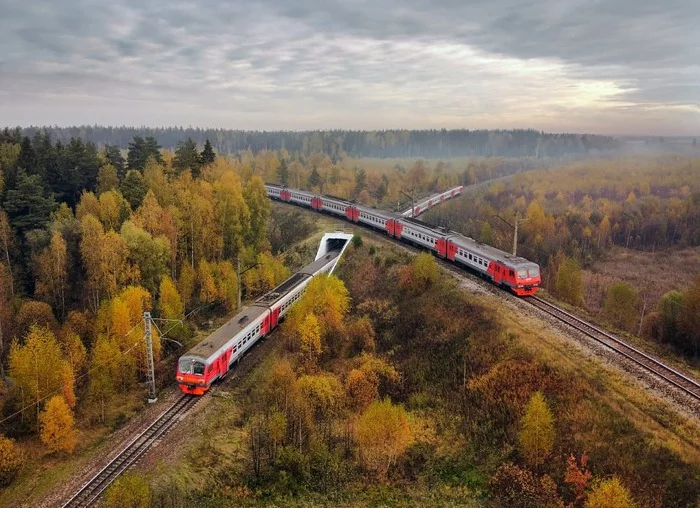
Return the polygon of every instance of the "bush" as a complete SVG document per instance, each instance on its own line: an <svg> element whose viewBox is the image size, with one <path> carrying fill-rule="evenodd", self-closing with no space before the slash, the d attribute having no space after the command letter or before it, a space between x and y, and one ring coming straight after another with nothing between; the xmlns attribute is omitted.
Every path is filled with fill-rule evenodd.
<svg viewBox="0 0 700 508"><path fill-rule="evenodd" d="M0 487L4 487L12 483L20 471L22 464L22 457L21 452L13 440L0 436Z"/></svg>
<svg viewBox="0 0 700 508"><path fill-rule="evenodd" d="M357 235L353 235L352 242L353 247L357 249L358 248L362 247L363 243L362 237L361 236L356 234Z"/></svg>
<svg viewBox="0 0 700 508"><path fill-rule="evenodd" d="M105 498L105 504L107 508L150 508L152 499L150 486L143 476L133 473L126 473L116 480L112 486L107 491Z"/></svg>

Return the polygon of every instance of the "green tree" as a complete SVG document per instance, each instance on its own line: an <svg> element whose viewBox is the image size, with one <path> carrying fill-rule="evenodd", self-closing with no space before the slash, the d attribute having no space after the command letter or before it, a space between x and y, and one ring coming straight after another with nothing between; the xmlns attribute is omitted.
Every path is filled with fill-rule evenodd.
<svg viewBox="0 0 700 508"><path fill-rule="evenodd" d="M121 180L125 177L126 171L125 159L122 155L119 147L114 145L105 145L104 150L104 156L109 165L115 168L118 179Z"/></svg>
<svg viewBox="0 0 700 508"><path fill-rule="evenodd" d="M173 167L180 173L187 170L191 170L193 178L198 178L199 176L201 164L200 157L196 144L190 137L186 141L178 143L175 153L175 158L173 162Z"/></svg>
<svg viewBox="0 0 700 508"><path fill-rule="evenodd" d="M129 251L128 258L131 263L139 268L141 283L150 293L156 293L162 277L168 273L168 264L170 260L170 249L169 242L163 237L154 238L147 232L130 221L126 221L122 226L120 233Z"/></svg>
<svg viewBox="0 0 700 508"><path fill-rule="evenodd" d="M638 313L637 309L638 299L638 294L629 284L622 282L617 282L611 286L608 290L604 305L604 312L607 318L615 325L627 331L631 331L637 321Z"/></svg>
<svg viewBox="0 0 700 508"><path fill-rule="evenodd" d="M39 175L28 175L24 170L20 169L17 174L17 185L15 189L8 189L5 196L4 208L13 227L20 235L32 229L42 229L48 223L50 215L56 206L53 197L46 197Z"/></svg>
<svg viewBox="0 0 700 508"><path fill-rule="evenodd" d="M12 483L17 476L22 466L23 459L20 448L15 444L14 440L6 438L0 434L0 487L5 487Z"/></svg>
<svg viewBox="0 0 700 508"><path fill-rule="evenodd" d="M134 170L143 171L149 158L153 158L158 163L162 163L162 156L159 145L154 137L146 137L145 139L139 136L134 136L133 140L128 145L128 152L127 157L129 170Z"/></svg>
<svg viewBox="0 0 700 508"><path fill-rule="evenodd" d="M683 302L683 293L676 291L670 291L662 296L659 302L659 309L660 327L658 340L665 342L677 343L679 334L679 325Z"/></svg>
<svg viewBox="0 0 700 508"><path fill-rule="evenodd" d="M595 485L585 504L585 508L633 508L634 506L630 493L621 483L617 477L612 477L611 479L600 482Z"/></svg>
<svg viewBox="0 0 700 508"><path fill-rule="evenodd" d="M207 138L205 144L200 156L201 165L204 166L214 163L216 159L216 154L215 154L210 142Z"/></svg>
<svg viewBox="0 0 700 508"><path fill-rule="evenodd" d="M308 184L310 188L316 187L322 183L322 181L317 169L316 166L313 166L310 175L308 179Z"/></svg>
<svg viewBox="0 0 700 508"><path fill-rule="evenodd" d="M566 257L560 264L556 276L556 290L560 297L567 302L575 306L580 306L583 302L583 288L581 274L581 269L579 263L574 259Z"/></svg>
<svg viewBox="0 0 700 508"><path fill-rule="evenodd" d="M519 436L519 440L521 452L529 464L536 466L540 466L551 453L553 446L555 437L554 418L541 392L536 392L531 398L526 408L525 414L521 422L522 428Z"/></svg>
<svg viewBox="0 0 700 508"><path fill-rule="evenodd" d="M125 199L129 202L133 210L138 209L148 190L147 186L140 172L136 170L129 170L120 185L120 190Z"/></svg>
<svg viewBox="0 0 700 508"><path fill-rule="evenodd" d="M127 472L115 481L113 485L108 489L105 495L105 504L107 508L149 508L152 504L152 494L150 486L144 477L136 473Z"/></svg>

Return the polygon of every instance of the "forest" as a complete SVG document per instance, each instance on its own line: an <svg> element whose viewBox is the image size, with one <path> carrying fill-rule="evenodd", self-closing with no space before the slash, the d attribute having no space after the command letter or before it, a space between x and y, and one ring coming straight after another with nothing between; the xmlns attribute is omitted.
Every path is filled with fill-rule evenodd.
<svg viewBox="0 0 700 508"><path fill-rule="evenodd" d="M156 466L145 467L119 481L107 495L108 507L117 507L136 490L144 503L170 507L238 505L442 505L512 507L627 507L693 506L700 492L698 467L684 460L691 447L670 448L657 436L638 427L643 417L633 420L608 395L606 383L595 383L569 365L540 357L527 347L521 331L510 330L495 310L459 288L428 253L415 256L376 240L355 236L335 275L314 279L258 368L238 385L228 386L197 419L186 422L185 434L195 436L187 447L175 446Z"/></svg>
<svg viewBox="0 0 700 508"><path fill-rule="evenodd" d="M252 131L172 127L161 128L110 127L97 125L69 127L29 127L12 131L13 136L33 137L39 132L48 132L53 139L66 143L72 138L79 138L99 146L112 145L125 149L134 137L151 137L164 148L173 149L183 140L190 138L201 146L208 139L219 154L234 154L248 150L253 152L286 150L292 154L306 157L315 153L328 155L334 162L343 157L412 158L447 158L477 156L532 157L538 158L574 156L611 152L621 149L620 142L611 137L586 134L554 134L531 130L394 130L372 131L329 130L319 131Z"/></svg>
<svg viewBox="0 0 700 508"><path fill-rule="evenodd" d="M582 307L620 329L642 335L659 343L669 344L689 357L697 359L700 340L696 318L700 313L700 277L695 264L667 268L683 275L684 284L663 294L656 291L670 275L648 265L646 273L637 274L635 284L623 278L606 282L603 297L593 300L590 287L586 289L583 271L604 262L614 248L651 253L658 251L671 253L680 249L691 249L690 258L698 258L691 250L700 246L700 158L665 154L651 157L627 157L609 160L581 161L545 169L519 173L510 179L494 183L471 199L460 199L430 211L423 220L445 226L507 251L511 249L513 232L498 219L497 214L513 222L516 214L523 219L519 232L519 254L542 265L544 286L572 305ZM625 271L637 271L629 265Z"/></svg>
<svg viewBox="0 0 700 508"><path fill-rule="evenodd" d="M458 184L490 183L476 199L460 199L427 218L505 248L510 234L488 218L497 213L510 217L516 210L529 220L521 226L522 253L545 266L546 286L573 305L584 304L580 272L616 245L634 249L696 247L699 240L698 160L668 155L654 159L604 159L565 164L533 155L526 157L463 157L444 160L355 158L344 152L246 148L229 157L221 154L215 140L182 137L168 150L150 133L103 145L89 139L5 130L0 136L1 209L0 220L0 487L26 483L34 467L65 462L107 437L145 407L145 369L142 317L147 310L155 317L156 374L160 390L170 383L173 363L183 350L201 339L208 322L231 315L249 298L264 293L301 265L306 252L290 247L315 230L314 222L298 214L273 214L262 182L279 182L394 210L406 207L409 193L417 197ZM673 465L663 481L665 497L682 503L698 489L692 482L684 494L676 486L683 467L661 451L633 448L621 459L596 446L575 446L561 441L574 427L548 427L553 447L528 449L528 435L517 430L526 422L573 408L550 371L522 352L479 306L465 300L438 272L429 256L412 261L395 254L378 256L377 246L366 247L358 236L338 278L320 279L309 300L301 303L282 330L283 357L275 359L244 412L248 442L243 484L213 477L227 489L273 498L284 492L326 492L364 483L440 485L460 499L465 484L477 501L490 497L508 506L508 496L580 506L597 491L639 492L651 476L630 477L618 461L649 460ZM619 302L633 301L635 316L604 314L614 324L643 321L643 334L697 356L697 325L683 316L700 316L700 282L689 284L654 305L641 295L631 301L625 287L611 291L610 309L620 309ZM539 396L534 389L510 394L500 383L502 373L524 358L530 386L546 386ZM458 457L441 452L434 434L470 441ZM433 301L424 325L398 316ZM421 335L435 337L427 357L411 348ZM448 325L445 317L457 315L454 305L473 310L463 321ZM493 349L459 341L473 335L488 338ZM493 452L487 464L474 458L482 448ZM461 357L447 378L437 372ZM162 503L179 506L162 492ZM610 426L623 423L607 414ZM616 484L602 480L617 473ZM633 442L637 433L621 434ZM518 483L516 494L506 486Z"/></svg>

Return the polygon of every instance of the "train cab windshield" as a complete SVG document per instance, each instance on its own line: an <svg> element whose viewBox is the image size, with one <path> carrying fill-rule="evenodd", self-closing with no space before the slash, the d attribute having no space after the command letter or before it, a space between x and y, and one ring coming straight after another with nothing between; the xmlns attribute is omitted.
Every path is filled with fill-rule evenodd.
<svg viewBox="0 0 700 508"><path fill-rule="evenodd" d="M527 267L523 267L518 269L518 278L522 279L531 278L535 278L540 276L539 267L535 266L531 266Z"/></svg>
<svg viewBox="0 0 700 508"><path fill-rule="evenodd" d="M179 369L181 373L186 374L203 375L205 371L205 365L203 362L191 359L182 359L179 363Z"/></svg>

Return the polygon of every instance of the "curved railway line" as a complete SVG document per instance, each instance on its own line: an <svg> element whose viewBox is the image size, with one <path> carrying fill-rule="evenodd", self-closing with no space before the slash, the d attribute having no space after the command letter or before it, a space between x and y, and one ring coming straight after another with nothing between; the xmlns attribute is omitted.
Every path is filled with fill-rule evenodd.
<svg viewBox="0 0 700 508"><path fill-rule="evenodd" d="M675 387L696 400L700 401L700 384L696 381L620 339L561 308L536 296L532 296L525 299L529 304L563 322L626 358L642 368Z"/></svg>
<svg viewBox="0 0 700 508"><path fill-rule="evenodd" d="M87 507L93 505L114 480L132 465L184 416L202 398L186 395L182 395L154 421L119 452L108 464L86 483L64 504L62 508Z"/></svg>
<svg viewBox="0 0 700 508"><path fill-rule="evenodd" d="M695 401L700 403L700 383L684 374L594 325L539 297L532 295L524 297L513 297L518 301L524 301L561 322L580 332L630 361L637 366L656 377ZM449 271L461 276L467 276L482 285L489 293L506 292L491 284L485 282L483 277L469 270L437 258L438 262ZM422 252L427 250L419 246L380 234L376 228L360 223L354 223L351 225L360 227L376 235L381 239L411 250ZM299 208L296 204L289 205ZM333 216L322 214L329 217Z"/></svg>

